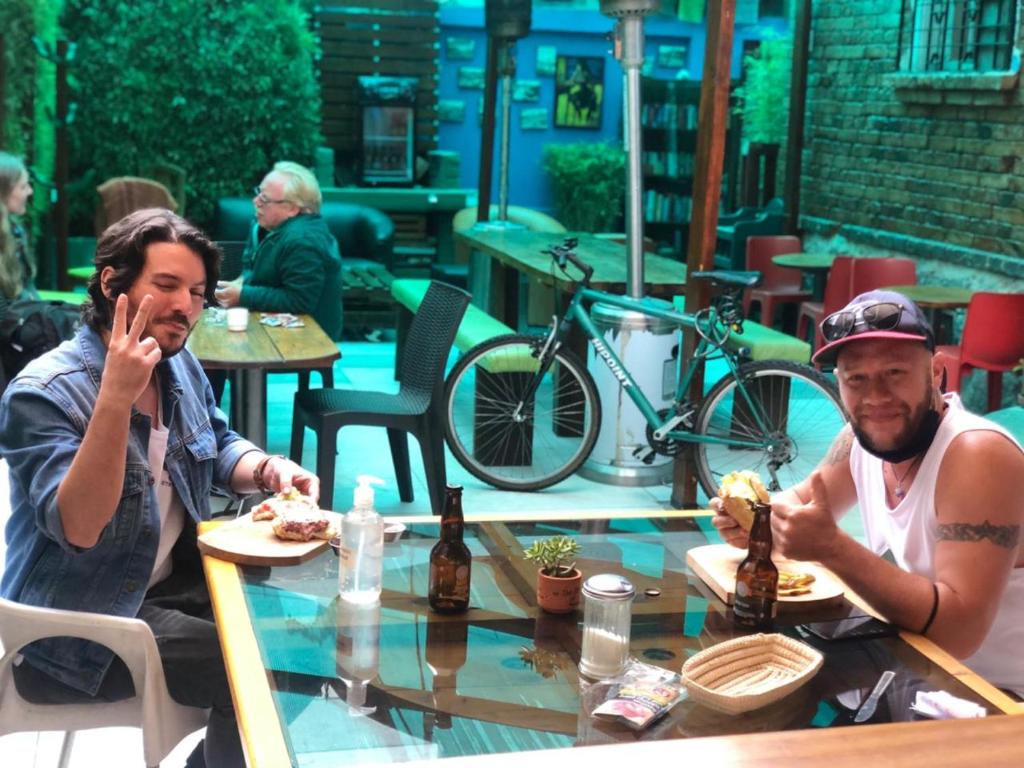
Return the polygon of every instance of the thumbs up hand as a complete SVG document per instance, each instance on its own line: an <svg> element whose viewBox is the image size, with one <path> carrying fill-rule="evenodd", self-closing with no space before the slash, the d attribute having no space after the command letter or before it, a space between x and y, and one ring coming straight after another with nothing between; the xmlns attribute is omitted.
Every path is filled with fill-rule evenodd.
<svg viewBox="0 0 1024 768"><path fill-rule="evenodd" d="M807 561L826 561L833 550L839 531L829 504L827 488L819 472L815 471L809 478L809 498L805 503L796 504L774 501L773 506L772 523L774 550L786 558Z"/></svg>

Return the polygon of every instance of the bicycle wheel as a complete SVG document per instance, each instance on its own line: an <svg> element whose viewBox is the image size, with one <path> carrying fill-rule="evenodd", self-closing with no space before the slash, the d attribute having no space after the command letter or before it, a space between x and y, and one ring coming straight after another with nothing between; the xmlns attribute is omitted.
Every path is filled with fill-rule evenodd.
<svg viewBox="0 0 1024 768"><path fill-rule="evenodd" d="M545 371L539 372L539 355L546 339L517 335L500 337L474 347L461 358L450 373L445 386L445 427L447 443L460 464L476 477L500 489L524 491L537 490L555 484L574 472L587 458L597 438L600 422L600 406L593 378L575 355L560 349ZM526 390L537 383L532 397L524 400Z"/></svg>
<svg viewBox="0 0 1024 768"><path fill-rule="evenodd" d="M729 375L717 382L704 399L696 418L695 433L729 441L740 440L756 444L751 446L722 443L698 443L696 447L698 481L709 496L716 495L722 475L734 470L755 470L772 491L787 488L804 479L825 458L834 439L847 420L836 386L810 366L782 361L764 361L741 365L738 375L766 427L762 429L749 404L739 391L737 379Z"/></svg>

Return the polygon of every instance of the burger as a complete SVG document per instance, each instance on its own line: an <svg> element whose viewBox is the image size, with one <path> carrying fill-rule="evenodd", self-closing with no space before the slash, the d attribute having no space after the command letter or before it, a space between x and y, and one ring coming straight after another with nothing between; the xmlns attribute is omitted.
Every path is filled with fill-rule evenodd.
<svg viewBox="0 0 1024 768"><path fill-rule="evenodd" d="M337 535L337 531L320 509L314 507L304 506L300 509L292 509L277 516L271 523L274 532L277 537L284 540L306 542L316 539L328 540Z"/></svg>
<svg viewBox="0 0 1024 768"><path fill-rule="evenodd" d="M751 529L754 518L754 505L758 503L770 503L770 497L767 490L756 473L748 470L729 472L723 478L717 495L722 499L725 511L738 522L743 529L747 531Z"/></svg>
<svg viewBox="0 0 1024 768"><path fill-rule="evenodd" d="M252 518L255 521L269 520L276 536L284 540L306 542L315 539L329 539L337 535L337 530L312 498L305 495L293 488L286 493L279 493L261 502L253 511Z"/></svg>

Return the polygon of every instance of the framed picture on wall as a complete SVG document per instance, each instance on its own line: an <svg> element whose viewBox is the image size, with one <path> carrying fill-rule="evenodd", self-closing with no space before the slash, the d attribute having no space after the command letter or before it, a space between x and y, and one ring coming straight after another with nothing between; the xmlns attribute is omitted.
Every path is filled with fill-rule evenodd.
<svg viewBox="0 0 1024 768"><path fill-rule="evenodd" d="M599 129L601 122L601 111L604 93L603 77L604 73L604 57L563 56L559 55L556 60L554 127L570 128Z"/></svg>
<svg viewBox="0 0 1024 768"><path fill-rule="evenodd" d="M659 67L677 69L684 69L688 67L689 51L689 39L685 38L679 41L682 44L670 45L659 45L657 49L657 62Z"/></svg>

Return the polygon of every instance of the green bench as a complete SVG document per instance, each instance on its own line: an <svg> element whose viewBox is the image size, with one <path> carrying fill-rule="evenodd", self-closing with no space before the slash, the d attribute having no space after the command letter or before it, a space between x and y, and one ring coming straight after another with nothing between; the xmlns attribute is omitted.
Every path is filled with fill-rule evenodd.
<svg viewBox="0 0 1024 768"><path fill-rule="evenodd" d="M809 363L811 354L811 345L793 336L749 320L743 320L743 334L732 333L725 346L734 352L744 347L749 350L751 359L755 361L766 360L783 360L801 363ZM675 296L673 302L677 311L684 311L685 297Z"/></svg>
<svg viewBox="0 0 1024 768"><path fill-rule="evenodd" d="M1024 407L1018 406L1011 406L985 414L985 417L1005 428L1020 442L1024 445Z"/></svg>
<svg viewBox="0 0 1024 768"><path fill-rule="evenodd" d="M40 298L45 301L62 301L76 305L80 305L86 301L89 297L85 292L67 292L59 291L41 290L38 291Z"/></svg>
<svg viewBox="0 0 1024 768"><path fill-rule="evenodd" d="M392 296L399 307L398 315L395 371L399 371L404 349L405 339L413 318L429 287L430 279L399 278L392 281L390 288ZM502 335L513 334L514 330L470 303L456 334L454 345L460 352L465 352L483 342Z"/></svg>

